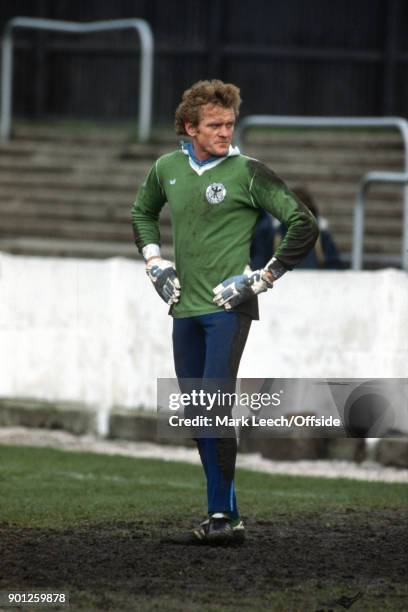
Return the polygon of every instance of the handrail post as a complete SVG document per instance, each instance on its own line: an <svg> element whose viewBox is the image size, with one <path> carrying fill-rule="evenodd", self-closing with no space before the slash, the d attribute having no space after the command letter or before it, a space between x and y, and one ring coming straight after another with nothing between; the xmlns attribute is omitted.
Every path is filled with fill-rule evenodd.
<svg viewBox="0 0 408 612"><path fill-rule="evenodd" d="M351 268L356 271L361 270L363 262L364 227L365 223L364 194L365 185L361 183L356 195L356 199L354 208L353 235L352 255Z"/></svg>
<svg viewBox="0 0 408 612"><path fill-rule="evenodd" d="M11 27L7 24L4 30L2 44L2 60L1 83L1 107L0 130L0 139L2 143L9 139L11 128L12 87L13 61L13 54L12 31Z"/></svg>
<svg viewBox="0 0 408 612"><path fill-rule="evenodd" d="M352 267L353 270L361 270L362 266L363 254L364 226L365 206L365 193L368 187L372 183L389 183L404 184L404 190L408 183L408 173L372 171L365 174L361 179L356 197L354 212L353 238Z"/></svg>
<svg viewBox="0 0 408 612"><path fill-rule="evenodd" d="M138 136L140 142L147 142L150 136L152 108L153 72L153 47L154 45L152 33L147 23L143 22L139 31L142 43L142 47L143 51L142 56L140 74L140 97L139 120Z"/></svg>

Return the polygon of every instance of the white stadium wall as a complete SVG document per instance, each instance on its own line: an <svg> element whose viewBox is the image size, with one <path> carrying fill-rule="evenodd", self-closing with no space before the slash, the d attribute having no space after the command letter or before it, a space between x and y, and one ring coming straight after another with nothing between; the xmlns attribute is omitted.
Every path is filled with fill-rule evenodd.
<svg viewBox="0 0 408 612"><path fill-rule="evenodd" d="M143 263L123 259L87 260L26 257L0 254L0 396L36 398L54 400L75 400L97 405L106 414L112 406L155 409L156 377L174 377L171 343L171 317L145 275ZM402 271L384 270L376 272L342 272L294 271L284 276L272 290L260 297L261 322L254 322L240 368L240 377L360 377L408 377L408 275Z"/></svg>

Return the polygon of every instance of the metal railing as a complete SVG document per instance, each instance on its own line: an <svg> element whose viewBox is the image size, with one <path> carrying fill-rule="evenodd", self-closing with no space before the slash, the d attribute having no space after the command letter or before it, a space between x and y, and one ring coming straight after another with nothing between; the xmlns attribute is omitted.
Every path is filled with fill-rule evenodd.
<svg viewBox="0 0 408 612"><path fill-rule="evenodd" d="M0 123L0 141L5 142L10 138L12 114L13 49L13 29L18 28L57 31L78 34L127 29L135 29L139 36L141 47L141 57L139 81L139 103L138 138L142 143L149 139L151 128L153 72L153 57L154 43L151 28L145 20L137 19L123 19L107 21L101 21L86 23L78 23L54 20L23 17L16 17L8 21L3 31L2 44L1 100Z"/></svg>
<svg viewBox="0 0 408 612"><path fill-rule="evenodd" d="M408 144L408 122L404 119L399 117L371 118L343 117L317 117L283 116L253 115L243 119L238 126L236 132L236 140L238 145L242 145L243 133L251 127L291 127L314 128L336 127L340 128L355 127L367 127L378 128L393 127L399 130L403 140L404 152L404 173L390 172L369 172L361 179L354 207L353 244L352 255L352 269L361 270L363 255L365 205L364 196L369 183L376 182L399 183L404 184L403 191L404 204L403 221L403 234L401 260L402 268L408 271Z"/></svg>
<svg viewBox="0 0 408 612"><path fill-rule="evenodd" d="M360 181L359 188L356 197L354 208L353 241L352 260L352 270L361 270L363 261L364 222L365 220L365 194L367 189L370 184L375 182L380 183L394 183L408 185L408 174L404 173L390 172L373 171L365 174ZM404 247L402 254L402 267L408 271L408 262L406 256L407 252Z"/></svg>

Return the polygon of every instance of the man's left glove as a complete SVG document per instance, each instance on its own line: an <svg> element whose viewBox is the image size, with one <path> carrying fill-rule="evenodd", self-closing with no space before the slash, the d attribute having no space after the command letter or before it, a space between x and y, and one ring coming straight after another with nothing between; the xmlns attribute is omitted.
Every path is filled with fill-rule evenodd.
<svg viewBox="0 0 408 612"><path fill-rule="evenodd" d="M155 258L146 264L146 272L153 284L157 292L166 303L170 305L177 303L179 301L180 291L180 285L174 265L172 262L159 258Z"/></svg>
<svg viewBox="0 0 408 612"><path fill-rule="evenodd" d="M225 280L213 289L215 295L213 302L219 306L223 306L227 310L233 308L257 294L265 291L274 285L268 278L264 270L259 270L253 271L249 270L240 275L231 277Z"/></svg>

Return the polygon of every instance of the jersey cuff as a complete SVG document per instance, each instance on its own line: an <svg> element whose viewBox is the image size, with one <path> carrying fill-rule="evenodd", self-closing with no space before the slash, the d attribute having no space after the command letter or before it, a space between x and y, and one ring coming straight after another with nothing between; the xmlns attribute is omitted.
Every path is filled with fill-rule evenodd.
<svg viewBox="0 0 408 612"><path fill-rule="evenodd" d="M155 244L149 244L142 248L142 254L146 262L149 258L154 257L161 257L160 249L159 245Z"/></svg>
<svg viewBox="0 0 408 612"><path fill-rule="evenodd" d="M274 256L270 261L266 264L264 269L272 273L273 276L277 279L279 278L288 271Z"/></svg>

